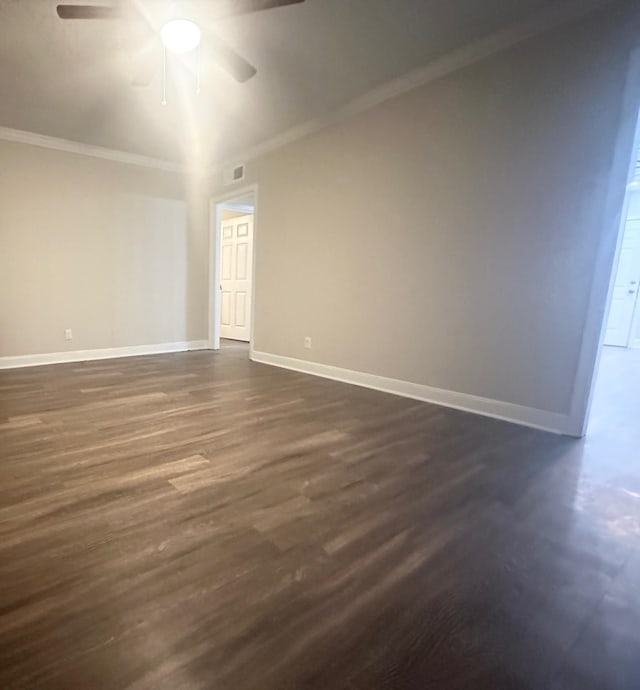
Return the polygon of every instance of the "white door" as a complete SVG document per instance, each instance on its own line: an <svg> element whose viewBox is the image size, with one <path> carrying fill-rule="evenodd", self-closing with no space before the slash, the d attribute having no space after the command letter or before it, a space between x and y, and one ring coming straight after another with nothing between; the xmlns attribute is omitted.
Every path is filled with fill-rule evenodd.
<svg viewBox="0 0 640 690"><path fill-rule="evenodd" d="M640 279L640 219L629 219L625 228L610 310L604 344L624 347L628 346L633 319Z"/></svg>
<svg viewBox="0 0 640 690"><path fill-rule="evenodd" d="M246 215L222 222L221 235L221 303L221 337L246 341L250 340L250 326L252 285L253 235L253 215Z"/></svg>

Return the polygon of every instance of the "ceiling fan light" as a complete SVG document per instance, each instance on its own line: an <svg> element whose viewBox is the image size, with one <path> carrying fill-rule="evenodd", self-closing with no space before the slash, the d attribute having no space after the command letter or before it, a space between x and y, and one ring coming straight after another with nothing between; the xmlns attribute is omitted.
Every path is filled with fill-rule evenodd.
<svg viewBox="0 0 640 690"><path fill-rule="evenodd" d="M199 45L201 38L201 30L195 22L187 19L172 19L163 24L160 34L162 42L167 49L175 53L185 53L193 50Z"/></svg>

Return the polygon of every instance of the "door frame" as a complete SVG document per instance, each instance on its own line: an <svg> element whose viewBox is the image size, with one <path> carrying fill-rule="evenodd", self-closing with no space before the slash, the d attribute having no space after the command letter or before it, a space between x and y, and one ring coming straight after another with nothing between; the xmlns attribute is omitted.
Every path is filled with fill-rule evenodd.
<svg viewBox="0 0 640 690"><path fill-rule="evenodd" d="M629 333L629 337L627 341L627 348L632 348L636 349L640 348L640 338L636 338L640 324L640 280L637 287L638 294L636 294L636 299ZM627 218L627 221L640 221L640 215L638 216L632 216ZM637 188L633 190L636 194L640 194Z"/></svg>
<svg viewBox="0 0 640 690"><path fill-rule="evenodd" d="M610 170L605 202L601 236L596 257L592 286L589 299L571 402L567 432L571 436L582 437L586 433L595 385L610 311L626 221L626 215L629 199L629 185L632 181L640 143L640 47L636 47L630 53L617 133Z"/></svg>
<svg viewBox="0 0 640 690"><path fill-rule="evenodd" d="M253 256L251 270L252 275L251 296L250 327L250 353L253 353L253 344L255 320L255 288L257 248L258 200L258 184L253 184L237 188L222 195L210 198L209 203L209 288L208 311L208 339L209 349L220 350L220 333L221 303L219 286L220 282L220 268L221 229L222 219L220 205L241 197L251 196L253 200Z"/></svg>

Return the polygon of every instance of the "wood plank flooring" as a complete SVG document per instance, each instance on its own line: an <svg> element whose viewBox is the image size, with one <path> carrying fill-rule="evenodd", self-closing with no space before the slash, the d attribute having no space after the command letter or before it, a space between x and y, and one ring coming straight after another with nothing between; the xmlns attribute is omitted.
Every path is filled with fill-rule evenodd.
<svg viewBox="0 0 640 690"><path fill-rule="evenodd" d="M528 689L611 690L640 688L640 461L637 444L622 470L603 445L595 455L588 444L401 398L249 362L244 347L230 347L218 353L197 352L0 371L0 688L210 690Z"/></svg>

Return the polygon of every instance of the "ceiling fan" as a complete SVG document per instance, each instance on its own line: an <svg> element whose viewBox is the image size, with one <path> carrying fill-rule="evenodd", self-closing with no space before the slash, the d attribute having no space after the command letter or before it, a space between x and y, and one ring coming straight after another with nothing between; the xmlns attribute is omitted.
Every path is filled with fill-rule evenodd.
<svg viewBox="0 0 640 690"><path fill-rule="evenodd" d="M159 36L165 49L174 53L186 53L196 49L200 44L202 33L201 27L183 8L185 3L167 3L168 10L160 24ZM58 17L63 20L108 20L119 19L139 21L144 25L145 17L139 2L130 1L110 6L100 5L59 4L56 9ZM202 7L208 21L214 21L300 3L305 0L199 0L198 4ZM256 74L256 69L211 30L206 30L206 44L213 49L217 64L237 81L243 83ZM132 83L139 86L146 86L151 82L155 70L144 69L134 76Z"/></svg>

